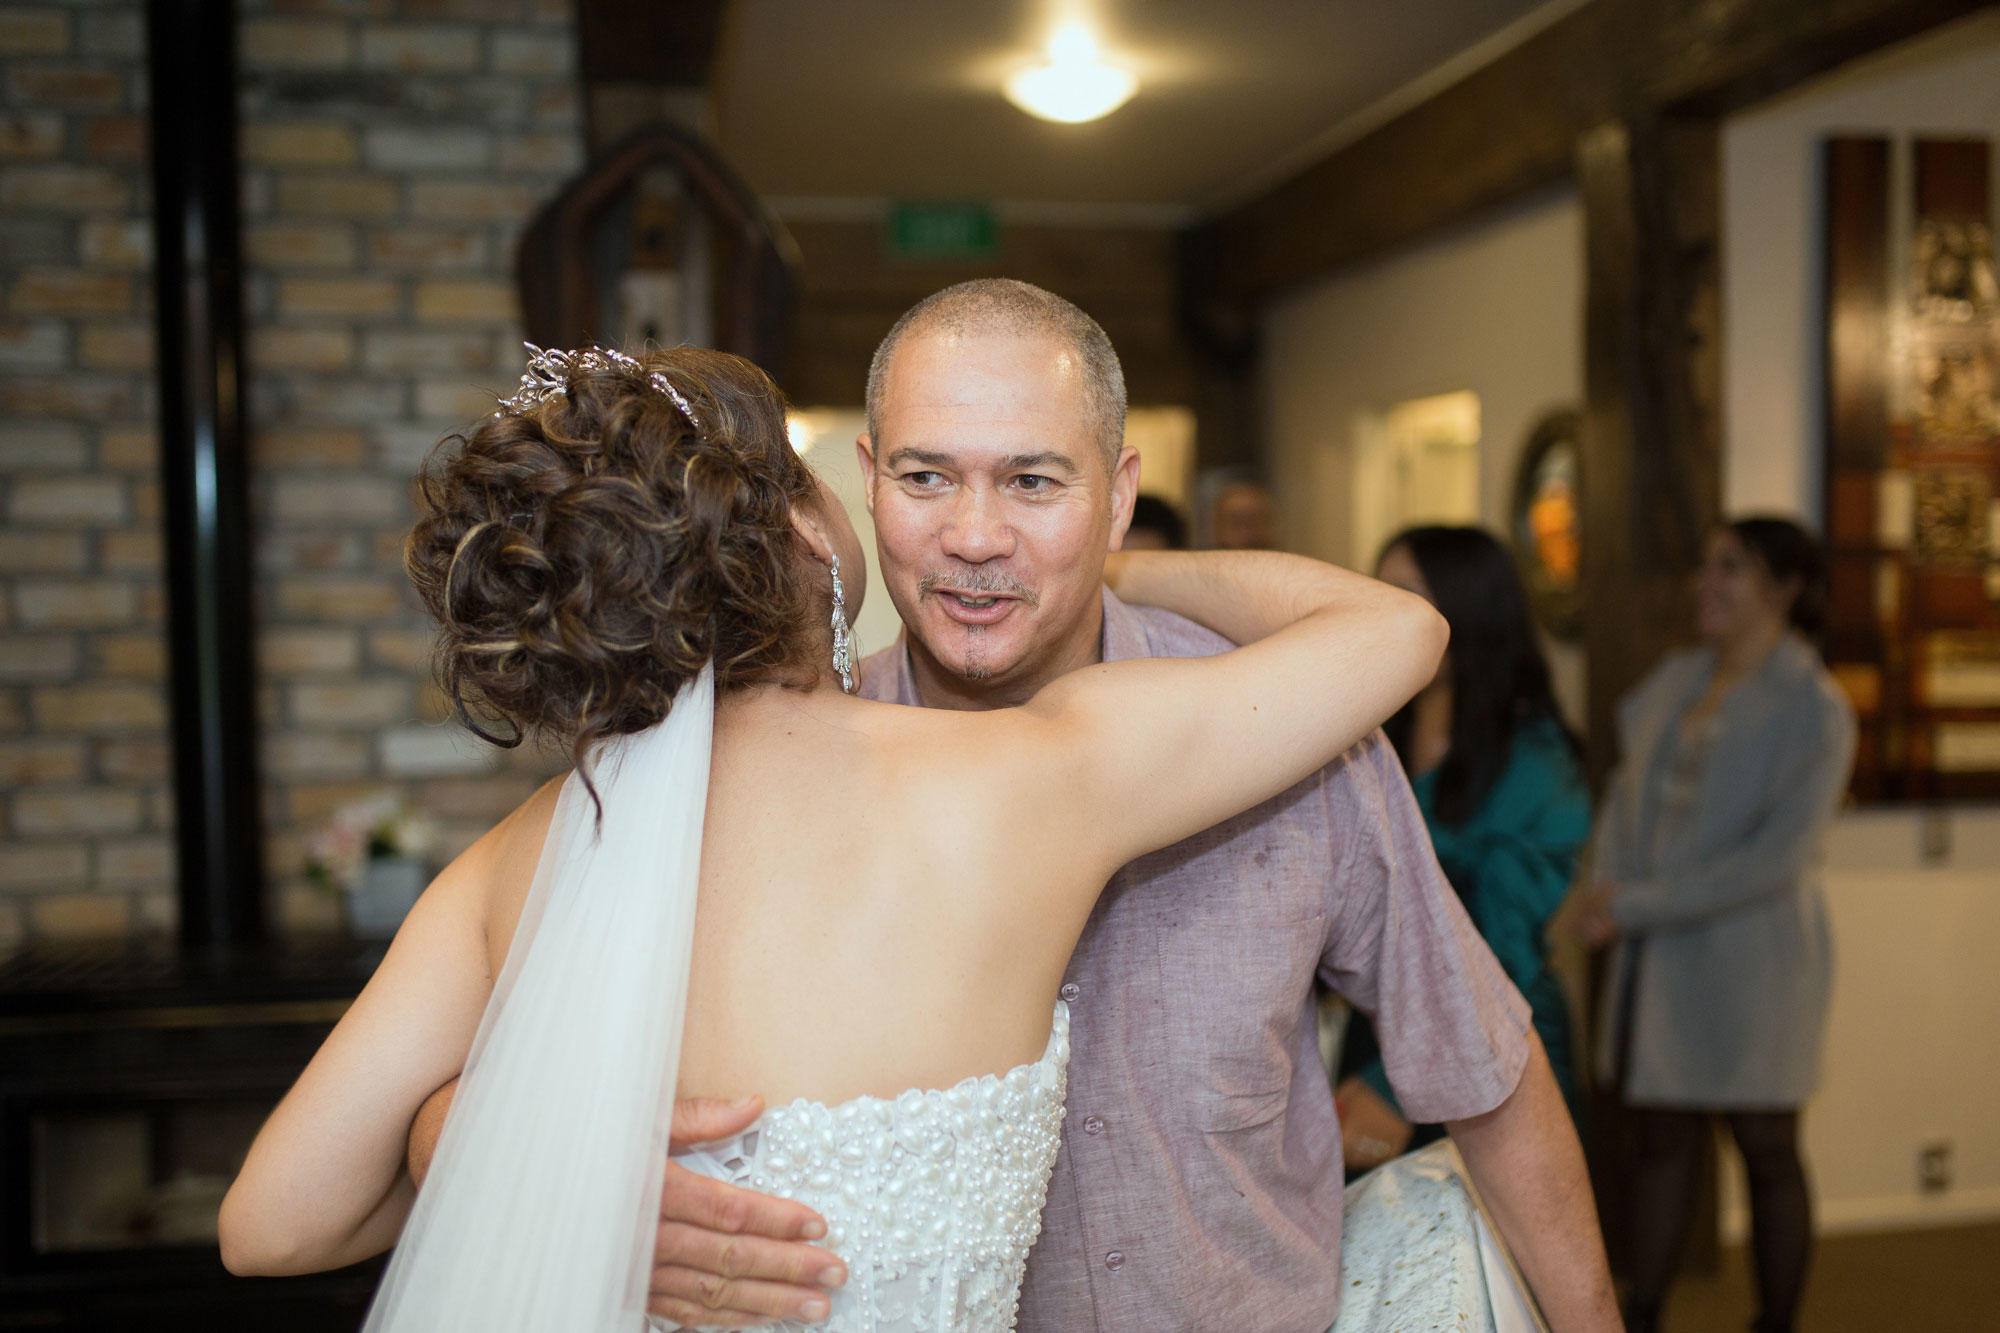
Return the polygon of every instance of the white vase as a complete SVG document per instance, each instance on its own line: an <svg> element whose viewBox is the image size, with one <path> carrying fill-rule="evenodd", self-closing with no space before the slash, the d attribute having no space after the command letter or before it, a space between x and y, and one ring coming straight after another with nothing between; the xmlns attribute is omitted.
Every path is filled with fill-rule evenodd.
<svg viewBox="0 0 2000 1333"><path fill-rule="evenodd" d="M425 886L424 864L413 858L393 857L370 860L360 881L347 895L347 913L350 932L360 938L388 938L393 936Z"/></svg>

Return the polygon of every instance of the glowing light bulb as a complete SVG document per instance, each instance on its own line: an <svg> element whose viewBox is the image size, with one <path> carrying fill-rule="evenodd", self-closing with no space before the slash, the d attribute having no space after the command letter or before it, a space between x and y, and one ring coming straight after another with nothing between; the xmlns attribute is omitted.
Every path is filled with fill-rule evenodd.
<svg viewBox="0 0 2000 1333"><path fill-rule="evenodd" d="M815 442L815 431L804 417L797 415L790 415L787 421L787 432L789 443L796 453L802 454L810 450Z"/></svg>
<svg viewBox="0 0 2000 1333"><path fill-rule="evenodd" d="M1085 65L1099 63L1099 50L1094 36L1086 25L1074 21L1057 28L1049 40L1047 51L1050 62L1056 65Z"/></svg>
<svg viewBox="0 0 2000 1333"><path fill-rule="evenodd" d="M1098 119L1123 105L1138 88L1135 74L1103 61L1095 36L1085 24L1072 22L1058 27L1049 38L1046 63L1017 72L1005 82L1006 97L1019 108L1042 119L1063 123L1080 123Z"/></svg>

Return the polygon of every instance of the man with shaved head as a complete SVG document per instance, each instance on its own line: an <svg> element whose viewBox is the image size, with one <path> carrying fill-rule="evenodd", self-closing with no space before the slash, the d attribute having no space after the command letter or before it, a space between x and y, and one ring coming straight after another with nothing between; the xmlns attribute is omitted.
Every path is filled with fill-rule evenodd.
<svg viewBox="0 0 2000 1333"><path fill-rule="evenodd" d="M1122 366L1110 341L1096 321L1072 303L1033 285L1005 278L962 283L933 294L904 313L881 342L871 360L865 399L871 436L879 431L890 368L899 345L912 337L959 341L971 338L1014 337L1058 342L1081 395L1087 428L1098 437L1107 468L1115 468L1124 440L1127 401Z"/></svg>
<svg viewBox="0 0 2000 1333"><path fill-rule="evenodd" d="M926 705L985 709L1022 703L1051 678L1101 659L1103 556L1118 545L1138 488L1138 453L1124 445L1126 392L1119 360L1100 326L1076 306L1039 288L1009 280L986 280L950 287L917 304L898 321L874 354L867 388L868 432L859 443L883 578L907 629L907 656ZM862 676L869 691L894 653L873 658Z"/></svg>
<svg viewBox="0 0 2000 1333"><path fill-rule="evenodd" d="M1098 903L1059 992L1070 1009L1072 1054L1063 1140L1021 1300L1019 1326L1033 1333L1328 1329L1340 1307L1343 1158L1340 1126L1315 1037L1316 978L1373 1016L1397 1099L1412 1120L1445 1123L1555 1329L1616 1329L1617 1317L1576 1134L1522 1002L1443 879L1400 765L1379 733L1318 774L1259 808L1121 870ZM1138 489L1139 457L1124 442L1125 388L1117 357L1099 325L1068 301L1022 282L986 279L939 291L899 319L874 356L867 391L868 429L856 442L878 538L881 577L907 628L899 642L863 662L861 691L878 700L957 710L1014 707L1063 673L1122 658L1211 656L1230 645L1205 629L1160 610L1125 606L1102 585L1105 556L1120 547ZM659 1309L721 1325L825 1317L824 1290L845 1280L841 1260L812 1244L825 1227L804 1208L669 1167L654 1284ZM717 1140L745 1129L762 1104L680 1106L677 1141Z"/></svg>

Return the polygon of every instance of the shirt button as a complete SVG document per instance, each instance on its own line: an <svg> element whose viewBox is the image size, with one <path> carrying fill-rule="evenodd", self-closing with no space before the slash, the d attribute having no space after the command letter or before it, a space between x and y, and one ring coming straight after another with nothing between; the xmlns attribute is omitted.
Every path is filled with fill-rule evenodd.
<svg viewBox="0 0 2000 1333"><path fill-rule="evenodd" d="M1107 1269L1115 1271L1123 1267L1125 1263L1125 1257L1122 1251L1115 1250L1106 1254L1104 1261Z"/></svg>
<svg viewBox="0 0 2000 1333"><path fill-rule="evenodd" d="M1105 1121L1097 1115L1090 1115L1085 1117L1082 1123L1085 1133L1091 1135L1099 1135L1105 1127Z"/></svg>
<svg viewBox="0 0 2000 1333"><path fill-rule="evenodd" d="M1065 983L1060 987L1059 994L1062 1000L1066 1002L1074 1002L1080 997L1081 989L1077 983Z"/></svg>

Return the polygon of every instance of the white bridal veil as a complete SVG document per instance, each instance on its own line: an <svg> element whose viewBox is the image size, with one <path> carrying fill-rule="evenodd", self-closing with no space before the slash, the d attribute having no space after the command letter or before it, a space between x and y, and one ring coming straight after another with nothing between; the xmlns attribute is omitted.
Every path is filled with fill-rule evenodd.
<svg viewBox="0 0 2000 1333"><path fill-rule="evenodd" d="M516 934L479 1027L435 1158L366 1321L364 1333L625 1333L642 1328L684 1018L713 729L714 673L707 667L680 691L664 723L603 745L594 768L603 820L576 774L565 781Z"/></svg>

